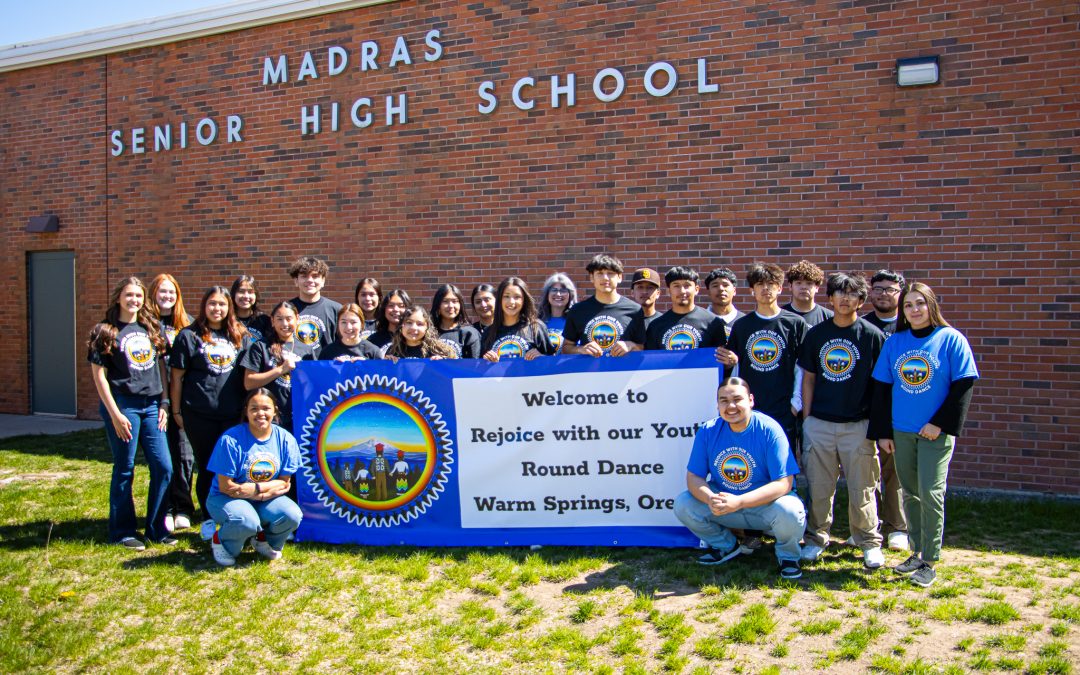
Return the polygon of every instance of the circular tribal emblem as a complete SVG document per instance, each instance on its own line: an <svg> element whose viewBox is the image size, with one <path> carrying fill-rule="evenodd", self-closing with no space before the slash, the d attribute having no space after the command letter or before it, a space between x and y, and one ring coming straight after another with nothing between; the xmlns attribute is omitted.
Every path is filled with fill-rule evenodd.
<svg viewBox="0 0 1080 675"><path fill-rule="evenodd" d="M392 377L365 375L342 382L324 394L312 408L301 432L302 472L317 498L334 513L357 525L380 527L397 525L420 517L445 489L453 459L452 440L442 416L424 393L413 386Z"/></svg>

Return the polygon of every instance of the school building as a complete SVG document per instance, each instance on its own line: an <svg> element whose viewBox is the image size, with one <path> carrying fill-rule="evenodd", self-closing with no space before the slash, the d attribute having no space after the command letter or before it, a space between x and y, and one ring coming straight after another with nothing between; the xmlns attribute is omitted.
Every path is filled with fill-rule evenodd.
<svg viewBox="0 0 1080 675"><path fill-rule="evenodd" d="M982 375L952 470L951 485L1080 495L1080 291L1076 290L1080 204L1080 17L1076 3L1057 0L909 0L649 1L256 0L220 8L0 49L0 271L7 291L0 301L0 324L15 335L0 342L0 412L97 416L97 402L82 344L121 275L175 274L191 311L207 286L247 273L257 277L266 305L296 295L285 268L300 254L323 255L332 267L325 295L347 301L358 278L371 275L428 303L435 285L449 281L465 289L515 273L537 288L551 271L564 270L588 290L583 265L595 252L612 252L630 267L728 266L741 273L754 260L789 265L805 257L828 271L895 269L938 290L946 318L969 337ZM750 309L745 287L735 303Z"/></svg>

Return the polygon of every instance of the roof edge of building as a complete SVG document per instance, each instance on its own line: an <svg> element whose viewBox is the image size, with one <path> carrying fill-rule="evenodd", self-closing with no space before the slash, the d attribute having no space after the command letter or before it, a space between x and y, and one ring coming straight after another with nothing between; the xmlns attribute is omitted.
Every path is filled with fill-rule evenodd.
<svg viewBox="0 0 1080 675"><path fill-rule="evenodd" d="M0 47L0 72L7 72L191 39L356 8L399 1L395 0L250 0L241 2L55 37Z"/></svg>

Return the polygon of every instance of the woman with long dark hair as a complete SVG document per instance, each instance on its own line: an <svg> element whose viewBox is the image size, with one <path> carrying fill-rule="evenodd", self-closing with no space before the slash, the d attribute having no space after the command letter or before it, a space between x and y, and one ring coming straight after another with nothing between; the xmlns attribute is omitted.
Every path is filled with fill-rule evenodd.
<svg viewBox="0 0 1080 675"><path fill-rule="evenodd" d="M367 277L362 279L357 283L354 294L355 304L359 306L365 319L361 339L365 339L377 330L375 319L382 295L382 286L376 278Z"/></svg>
<svg viewBox="0 0 1080 675"><path fill-rule="evenodd" d="M432 318L424 308L419 306L411 306L402 316L399 330L394 334L392 342L386 352L386 357L391 359L408 358L441 359L458 358L453 349L447 344L439 339Z"/></svg>
<svg viewBox="0 0 1080 675"><path fill-rule="evenodd" d="M485 329L493 324L496 304L495 287L490 284L485 283L481 283L474 288L471 294L471 303L478 320L473 323L473 327L482 335Z"/></svg>
<svg viewBox="0 0 1080 675"><path fill-rule="evenodd" d="M557 353L561 350L562 342L562 334L566 323L565 314L577 301L577 294L576 287L567 274L557 272L548 277L543 286L539 311L539 318L547 326L549 337Z"/></svg>
<svg viewBox="0 0 1080 675"><path fill-rule="evenodd" d="M402 315L413 303L408 293L400 289L393 289L384 296L376 311L376 331L366 339L385 353L400 325Z"/></svg>
<svg viewBox="0 0 1080 675"><path fill-rule="evenodd" d="M173 422L186 432L191 444L198 472L195 489L204 517L204 529L210 517L205 504L213 479L206 466L215 444L222 433L233 426L239 418L244 393L242 368L237 367L249 340L246 329L235 319L230 292L222 286L213 286L203 295L198 316L193 324L181 331L177 337L170 355ZM201 533L208 538L206 529Z"/></svg>
<svg viewBox="0 0 1080 675"><path fill-rule="evenodd" d="M480 358L480 336L477 330L470 325L462 294L456 286L449 284L444 284L437 289L434 295L430 315L434 317L439 339L452 348L458 358Z"/></svg>
<svg viewBox="0 0 1080 675"><path fill-rule="evenodd" d="M137 277L126 277L113 289L104 320L93 328L87 343L93 381L101 402L100 411L113 457L108 528L109 540L132 550L144 550L145 546L138 536L133 496L134 462L137 446L142 446L150 472L145 531L149 541L172 545L176 543L165 527L168 490L172 468L164 432L168 422L169 401L164 390L163 358L166 343L146 303L147 289Z"/></svg>
<svg viewBox="0 0 1080 675"><path fill-rule="evenodd" d="M278 424L291 433L293 429L291 399L291 374L301 360L314 360L319 350L318 343L308 344L294 337L299 315L297 308L289 301L281 301L271 311L272 329L263 341L254 343L246 351L239 364L244 370L244 385L248 391L264 388L268 389L276 398L280 414Z"/></svg>
<svg viewBox="0 0 1080 675"><path fill-rule="evenodd" d="M914 282L905 288L900 301L901 311L895 333L886 341L873 372L873 378L884 385L876 388L868 437L876 439L882 452L894 454L895 468L904 492L903 498L912 555L894 569L925 588L935 582L934 565L940 558L944 524L944 502L948 470L954 447L954 438L960 434L965 421L974 383L979 376L973 354L966 338L944 320L934 291L925 284Z"/></svg>
<svg viewBox="0 0 1080 675"><path fill-rule="evenodd" d="M496 362L503 358L523 358L531 360L543 355L552 355L556 353L550 341L546 326L538 319L535 304L524 281L516 277L509 277L500 284L495 294L497 300L493 324L485 330L482 343L483 358L489 361Z"/></svg>
<svg viewBox="0 0 1080 675"><path fill-rule="evenodd" d="M230 292L234 302L236 319L245 327L254 341L260 341L268 337L272 331L271 318L265 314L259 306L260 296L254 277L247 275L240 275L233 282L230 288Z"/></svg>

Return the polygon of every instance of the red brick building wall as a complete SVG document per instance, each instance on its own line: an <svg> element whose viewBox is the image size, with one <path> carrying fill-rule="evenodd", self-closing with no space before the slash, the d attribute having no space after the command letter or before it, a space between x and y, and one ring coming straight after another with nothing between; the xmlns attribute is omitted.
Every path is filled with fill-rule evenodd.
<svg viewBox="0 0 1080 675"><path fill-rule="evenodd" d="M1080 46L1075 2L1001 2L690 2L676 2L397 2L159 46L0 74L0 259L7 292L0 302L0 321L17 331L26 325L26 256L31 250L76 250L80 334L101 317L111 281L131 271L148 279L162 270L178 276L191 308L205 287L244 272L257 276L268 304L295 294L284 269L299 253L326 256L332 267L326 295L346 301L357 279L370 274L427 302L437 283L470 286L515 272L537 289L549 271L566 269L584 287L584 263L594 252L611 251L631 266L743 267L758 259L787 265L805 257L829 271L891 267L938 290L946 317L970 338L983 377L953 468L953 485L1080 493L1080 431L1077 388L1080 293L1076 288L1080 145ZM28 411L28 348L23 340L0 341L0 412ZM940 54L943 84L903 90L895 85L896 58ZM130 130L144 126L152 150L154 124L188 122L189 148L132 154ZM302 106L341 104L341 129L301 136ZM673 94L655 98L644 91L643 73L655 61L671 62L680 78ZM592 78L604 67L620 68L627 80L623 97L606 104L592 95ZM551 108L549 77L576 74L576 106ZM515 80L535 76L535 108L524 113L509 102ZM358 130L347 120L351 103L364 95L374 100L375 124ZM290 82L263 86L264 57L288 56ZM62 218L59 234L26 234L26 218L49 211ZM383 125L383 98L406 94L408 122ZM208 115L219 125L219 139L205 148L194 141L194 125ZM326 74L328 46L346 48L350 67L338 77ZM96 416L96 398L88 376L79 377L80 415ZM362 72L358 64L365 39L379 43L379 70ZM413 64L387 67L398 35L407 39ZM482 115L477 88L493 80L499 107ZM437 28L444 52L438 61L424 61L425 35ZM243 117L242 143L224 143L226 115ZM305 50L314 58L320 77L294 82ZM697 92L697 59L704 59L716 93ZM109 133L123 130L125 153L111 157Z"/></svg>

